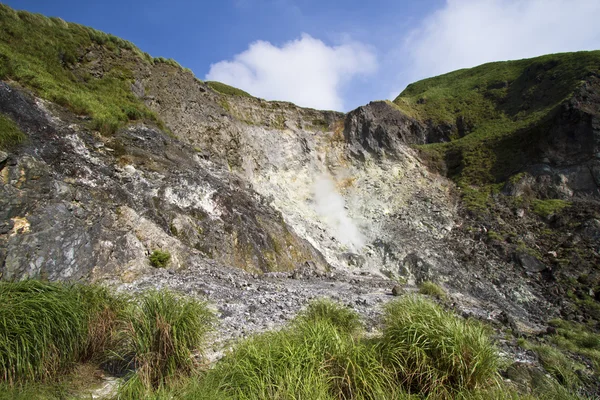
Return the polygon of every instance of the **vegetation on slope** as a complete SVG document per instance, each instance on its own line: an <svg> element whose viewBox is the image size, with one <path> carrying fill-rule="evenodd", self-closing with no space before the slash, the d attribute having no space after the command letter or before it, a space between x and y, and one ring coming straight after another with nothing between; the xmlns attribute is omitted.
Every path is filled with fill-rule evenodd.
<svg viewBox="0 0 600 400"><path fill-rule="evenodd" d="M139 50L131 43L115 36L73 23L68 23L59 18L51 18L23 11L16 11L0 3L0 79L15 81L32 90L39 96L67 107L77 114L90 116L92 120L92 127L106 133L114 132L118 127L132 120L147 120L160 124L157 116L144 105L132 92L133 72L127 65L116 66L100 74L91 73L85 64L85 53L96 46L117 55L124 51L128 51L140 62L153 63L154 59Z"/></svg>
<svg viewBox="0 0 600 400"><path fill-rule="evenodd" d="M25 141L27 137L11 119L5 116L0 113L0 150L5 150L17 145Z"/></svg>
<svg viewBox="0 0 600 400"><path fill-rule="evenodd" d="M445 162L449 168L449 174L465 191L465 198L468 204L476 208L485 208L487 196L498 189L492 185L501 183L517 172L535 157L535 146L558 107L576 90L585 78L600 71L600 51L548 55L531 59L484 64L475 68L457 71L411 84L394 100L395 105L407 114L425 122L440 126L453 126L450 142L425 145L419 148L434 162Z"/></svg>
<svg viewBox="0 0 600 400"><path fill-rule="evenodd" d="M222 94L235 96L248 97L254 97L246 92L242 90L217 81L207 81L206 83L209 87L218 92Z"/></svg>

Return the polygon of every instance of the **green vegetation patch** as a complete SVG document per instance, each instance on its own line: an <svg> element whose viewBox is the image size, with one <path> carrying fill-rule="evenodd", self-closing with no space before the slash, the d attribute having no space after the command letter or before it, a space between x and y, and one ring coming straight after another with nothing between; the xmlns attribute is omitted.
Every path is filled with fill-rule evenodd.
<svg viewBox="0 0 600 400"><path fill-rule="evenodd" d="M105 350L109 333L122 304L104 289L92 286L70 285L29 280L15 283L0 282L0 371L0 380L12 384L27 381L42 381L49 380L68 369L76 362L93 358L96 352Z"/></svg>
<svg viewBox="0 0 600 400"><path fill-rule="evenodd" d="M154 250L150 256L149 255L149 260L152 266L156 268L163 268L167 266L170 261L171 257L170 253L166 251L158 250Z"/></svg>
<svg viewBox="0 0 600 400"><path fill-rule="evenodd" d="M536 146L545 133L561 103L568 99L587 77L600 71L600 51L592 51L549 55L525 60L489 63L470 69L464 69L414 83L408 86L394 101L395 106L407 114L420 120L442 126L453 126L454 130L449 132L450 142L418 146L424 158L434 165L445 165L448 173L463 189L469 208L480 211L491 191L488 185L500 184L521 170L527 163L536 158ZM478 197L473 192L481 189L484 193Z"/></svg>
<svg viewBox="0 0 600 400"><path fill-rule="evenodd" d="M532 208L535 213L543 217L547 217L556 214L560 213L565 208L570 206L571 204L570 202L558 199L540 200L536 199L532 201Z"/></svg>
<svg viewBox="0 0 600 400"><path fill-rule="evenodd" d="M428 281L423 281L419 286L419 293L422 294L438 298L439 299L444 299L447 297L445 291L438 285L432 282Z"/></svg>
<svg viewBox="0 0 600 400"><path fill-rule="evenodd" d="M66 107L75 113L92 117L92 127L106 134L111 133L131 120L149 120L163 127L156 115L145 106L132 92L133 72L125 66L116 67L100 76L90 73L86 59L86 52L95 45L101 45L106 50L118 54L122 51L129 51L142 62L150 62L150 57L141 52L131 43L119 38L76 24L66 22L58 18L48 18L44 16L23 11L15 11L7 6L0 4L0 79L13 80L34 91L37 95ZM95 54L102 54L97 48Z"/></svg>
<svg viewBox="0 0 600 400"><path fill-rule="evenodd" d="M450 394L454 390L460 391L487 387L496 380L500 361L497 350L489 337L487 328L475 321L463 319L422 298L409 296L387 304L385 308L384 318L385 322L382 345L384 357L401 377L404 384L411 388L417 388L422 393Z"/></svg>
<svg viewBox="0 0 600 400"><path fill-rule="evenodd" d="M11 119L7 117L0 113L0 150L7 150L24 142L28 138Z"/></svg>
<svg viewBox="0 0 600 400"><path fill-rule="evenodd" d="M569 97L585 77L599 71L600 51L555 54L524 60L489 63L470 69L463 69L439 76L419 81L410 85L394 100L394 104L403 111L424 121L429 120L437 124L457 124L457 118L461 119L473 136L481 138L493 134L491 128L497 128L499 123L507 125L508 130L515 130L520 121L527 120L541 116Z"/></svg>
<svg viewBox="0 0 600 400"><path fill-rule="evenodd" d="M120 389L120 399L139 399L159 388L164 387L169 379L178 379L191 373L195 369L194 356L205 346L206 335L214 326L216 319L205 303L199 302L192 298L181 296L169 291L151 291L142 295L132 308L127 322L126 329L120 332L121 337L116 351L120 359L128 362L133 368L126 382Z"/></svg>
<svg viewBox="0 0 600 400"><path fill-rule="evenodd" d="M585 324L578 323L557 319L550 321L550 325L556 328L557 332L551 337L551 342L560 348L567 351L587 358L591 363L596 373L600 375L600 335Z"/></svg>
<svg viewBox="0 0 600 400"><path fill-rule="evenodd" d="M246 92L242 90L225 84L220 82L214 81L207 81L206 84L212 89L222 94L234 96L248 97L252 98L253 96Z"/></svg>
<svg viewBox="0 0 600 400"><path fill-rule="evenodd" d="M579 374L586 369L582 364L574 361L558 348L547 344L538 344L523 342L523 347L533 351L537 354L541 364L562 386L572 390L578 389L581 385Z"/></svg>
<svg viewBox="0 0 600 400"><path fill-rule="evenodd" d="M558 319L550 320L550 325L556 328L556 332L542 341L537 343L520 339L520 346L536 352L543 367L565 388L575 391L585 384L590 384L595 378L587 371L586 364L591 365L596 376L600 373L600 335L588 325Z"/></svg>
<svg viewBox="0 0 600 400"><path fill-rule="evenodd" d="M305 324L317 323L324 322L329 323L342 332L349 334L354 334L360 331L363 326L358 314L352 310L339 304L327 299L322 299L310 303L308 307L297 316L295 320L296 323Z"/></svg>
<svg viewBox="0 0 600 400"><path fill-rule="evenodd" d="M26 281L0 285L0 399L52 399L75 398L83 393L80 381L96 371L98 365L105 365L124 376L116 397L120 399L314 399L329 400L352 399L464 399L576 399L558 385L540 396L522 396L499 380L500 358L486 327L478 322L464 319L421 297L407 296L385 305L380 334L366 334L357 312L328 300L314 301L283 329L259 334L235 343L222 359L209 368L200 361L216 319L205 303L166 290L145 292L132 297L117 297L102 287ZM588 330L558 321L556 338L588 351L597 351L598 343ZM551 371L567 385L573 377L559 368ZM552 362L563 362L562 357L548 353ZM90 360L95 363L86 368L81 364Z"/></svg>
<svg viewBox="0 0 600 400"><path fill-rule="evenodd" d="M63 399L72 384L70 374L78 364L105 365L126 375L125 383L119 388L119 398L139 399L165 386L167 381L180 379L197 370L197 359L206 343L206 335L214 326L216 319L205 303L164 290L141 293L134 298L113 295L105 288L93 285L65 284L29 280L20 282L0 282L0 398L29 398L35 392L34 398Z"/></svg>
<svg viewBox="0 0 600 400"><path fill-rule="evenodd" d="M281 331L262 334L243 341L213 368L179 395L183 399L205 398L201 393L211 393L213 398L234 399L296 398L327 399L382 399L441 398L473 398L480 389L486 391L492 387L498 375L498 358L497 351L483 328L476 323L463 320L425 299L408 297L389 304L385 310L383 335L366 338L355 312L334 303L322 300L312 304L293 321L291 325Z"/></svg>

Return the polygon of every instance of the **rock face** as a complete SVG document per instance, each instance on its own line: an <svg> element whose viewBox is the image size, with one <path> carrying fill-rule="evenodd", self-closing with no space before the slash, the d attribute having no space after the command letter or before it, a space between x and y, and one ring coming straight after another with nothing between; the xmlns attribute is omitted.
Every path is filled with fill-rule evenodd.
<svg viewBox="0 0 600 400"><path fill-rule="evenodd" d="M19 89L0 83L0 110L15 120L30 139L28 144L9 156L2 166L2 194L0 201L2 223L0 271L4 279L41 276L51 279L92 279L117 274L127 281L149 270L148 255L155 249L168 250L172 255L171 268L176 270L203 259L211 259L251 271L292 270L309 262L317 269L325 271L328 267L321 254L286 225L280 213L267 205L265 199L237 177L201 159L193 148L167 136L154 128L141 125L130 126L109 138L90 132L77 120L62 119L50 111L52 105L30 97Z"/></svg>
<svg viewBox="0 0 600 400"><path fill-rule="evenodd" d="M588 197L600 198L600 78L592 75L584 82L571 99L563 103L555 113L552 119L540 127L540 137L533 149L533 154L528 165L523 168L524 175L517 181L507 186L506 190L513 196L528 193L544 198L572 199L574 197Z"/></svg>
<svg viewBox="0 0 600 400"><path fill-rule="evenodd" d="M447 141L452 130L451 126L436 125L429 123L424 123L410 117L399 110L393 103L384 101L375 101L350 112L346 118L344 133L345 139L349 146L351 153L360 158L364 159L364 152L380 157L385 155L392 156L408 145L433 143Z"/></svg>

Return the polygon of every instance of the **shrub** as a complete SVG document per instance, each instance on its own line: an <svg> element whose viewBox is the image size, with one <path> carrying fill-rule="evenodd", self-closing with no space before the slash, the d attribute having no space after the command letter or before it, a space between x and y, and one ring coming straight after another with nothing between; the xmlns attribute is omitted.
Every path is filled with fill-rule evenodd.
<svg viewBox="0 0 600 400"><path fill-rule="evenodd" d="M384 315L385 324L382 344L382 350L385 360L396 372L400 381L408 387L423 393L429 393L440 389L449 390L474 389L485 386L496 378L499 364L499 356L484 327L475 321L466 321L427 300L416 297L406 297L386 304Z"/></svg>
<svg viewBox="0 0 600 400"><path fill-rule="evenodd" d="M171 256L169 252L158 250L154 250L152 254L149 257L149 258L151 265L157 268L163 268L167 266L171 258Z"/></svg>
<svg viewBox="0 0 600 400"><path fill-rule="evenodd" d="M215 317L205 304L192 298L186 298L169 291L164 290L144 293L139 301L130 312L130 318L121 336L121 340L117 351L123 361L130 363L130 377L120 392L122 398L139 398L140 393L145 393L164 386L169 379L179 375L186 375L194 369L194 352L202 350L207 334L214 325Z"/></svg>

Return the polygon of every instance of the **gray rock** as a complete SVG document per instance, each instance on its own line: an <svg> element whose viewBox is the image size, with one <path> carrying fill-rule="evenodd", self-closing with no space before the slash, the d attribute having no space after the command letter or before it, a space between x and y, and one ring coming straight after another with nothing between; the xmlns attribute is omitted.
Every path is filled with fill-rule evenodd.
<svg viewBox="0 0 600 400"><path fill-rule="evenodd" d="M516 256L520 264L527 272L536 273L542 272L548 269L546 265L545 265L533 255L523 252L519 252Z"/></svg>
<svg viewBox="0 0 600 400"><path fill-rule="evenodd" d="M404 289L399 285L395 285L392 289L392 295L398 297L396 296L400 296L404 294Z"/></svg>

